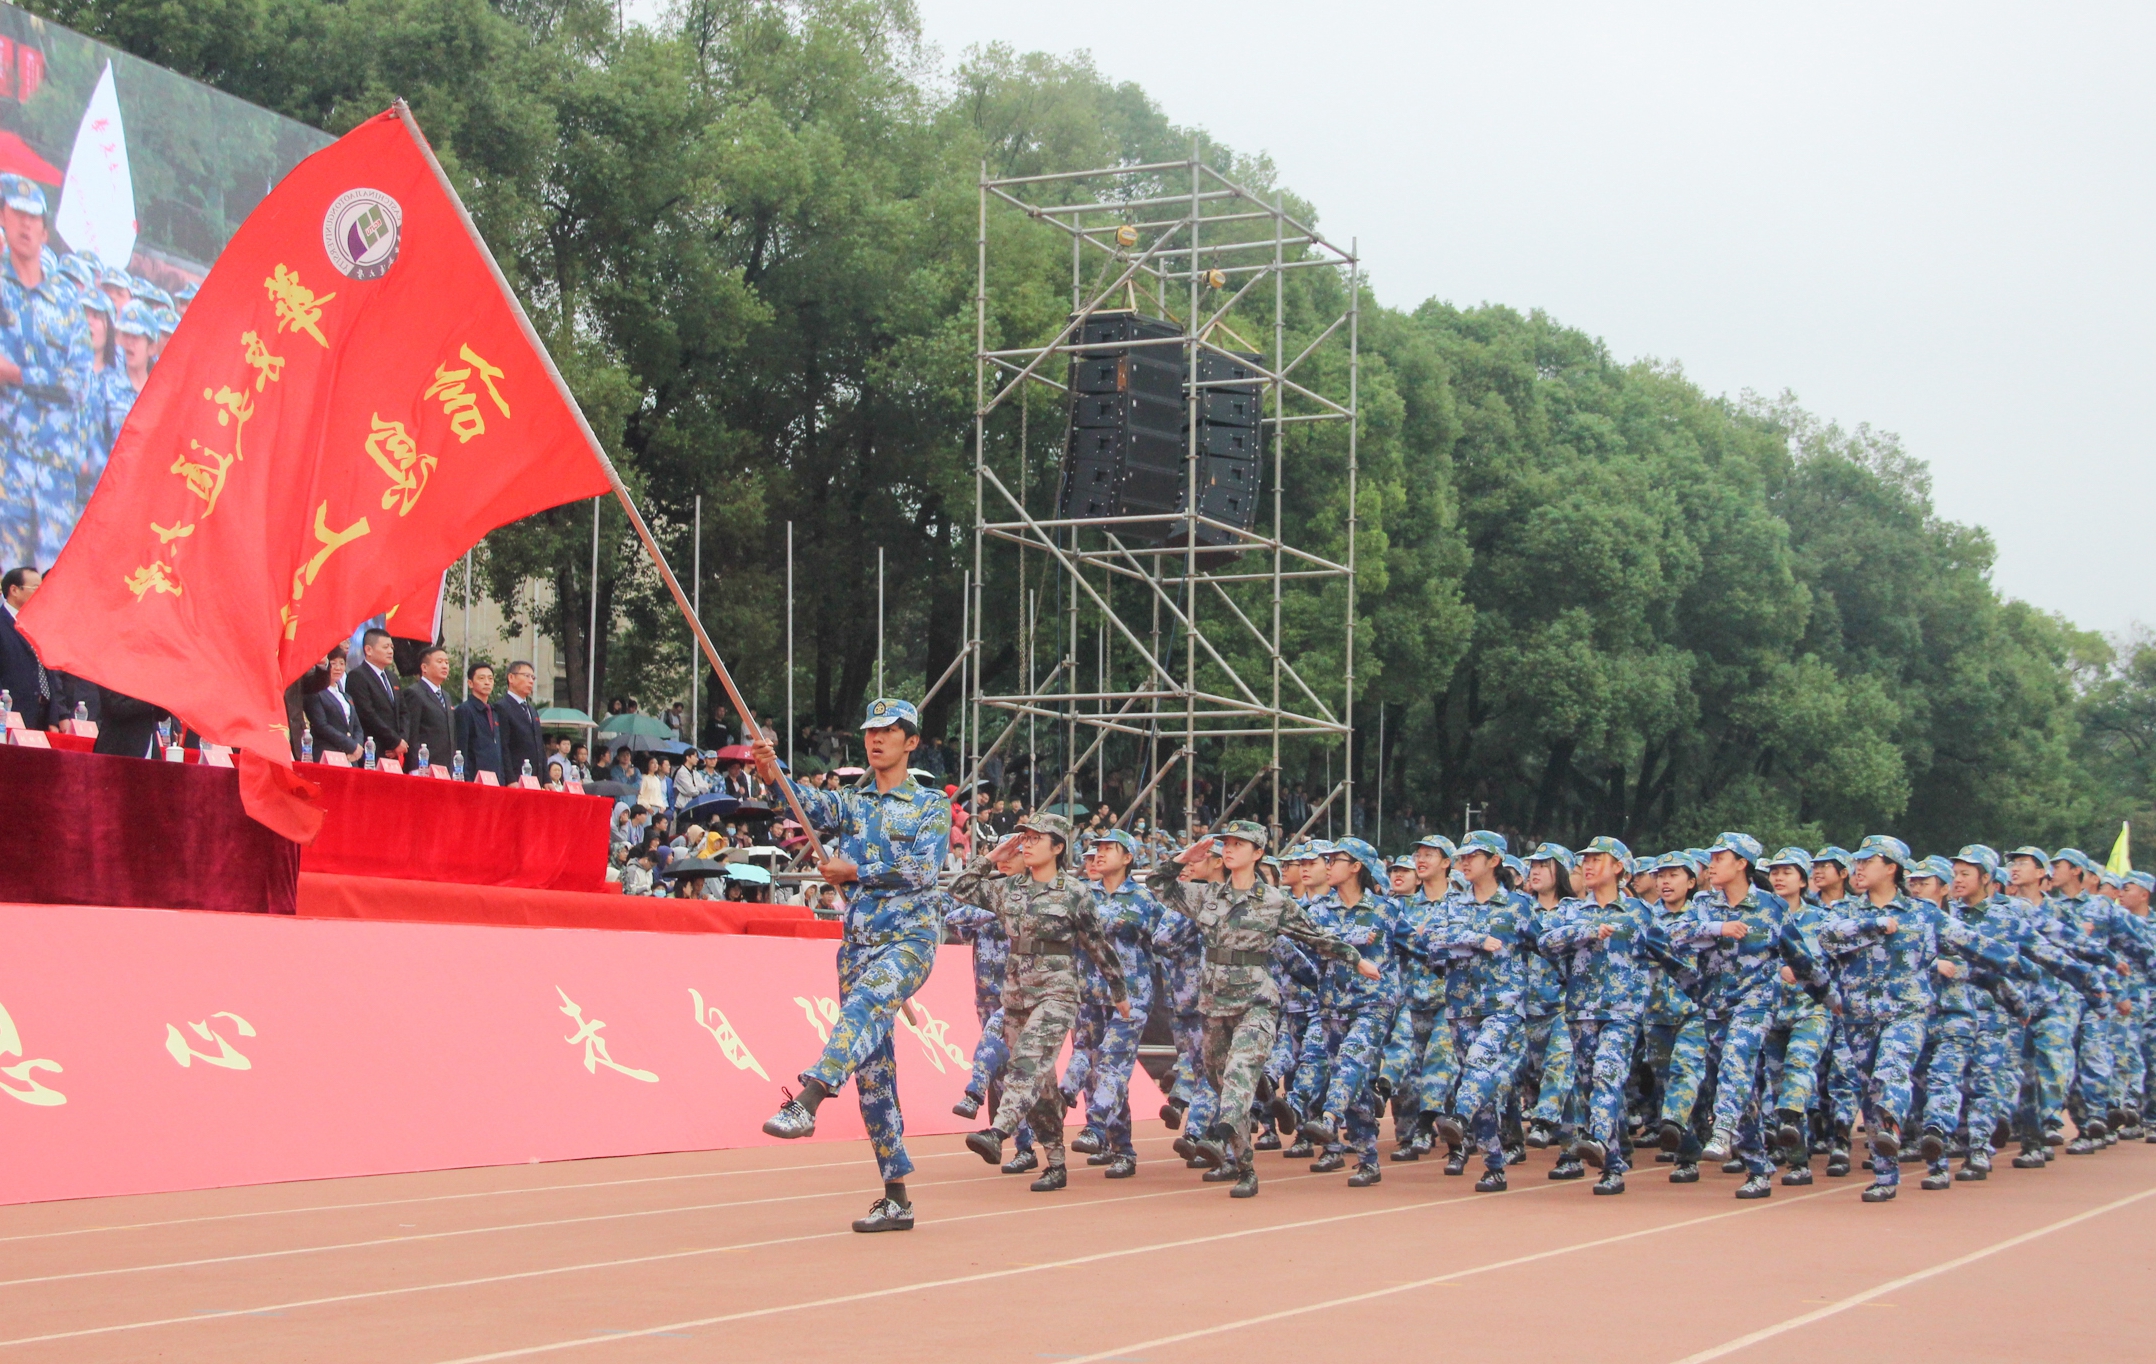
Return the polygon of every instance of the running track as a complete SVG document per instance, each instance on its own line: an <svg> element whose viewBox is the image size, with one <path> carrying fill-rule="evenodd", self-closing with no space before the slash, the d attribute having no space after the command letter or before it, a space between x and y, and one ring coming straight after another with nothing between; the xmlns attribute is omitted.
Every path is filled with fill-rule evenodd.
<svg viewBox="0 0 2156 1364"><path fill-rule="evenodd" d="M2006 1361L2151 1358L2156 1317L2156 1147L2133 1143L2029 1172L2002 1168L1986 1183L1925 1194L1909 1179L1895 1204L1861 1206L1862 1174L1739 1204L1728 1175L1680 1188L1649 1164L1622 1198L1593 1198L1586 1182L1547 1183L1548 1152L1513 1170L1511 1193L1481 1196L1431 1162L1387 1166L1383 1185L1362 1191L1267 1153L1261 1197L1240 1203L1181 1168L1158 1124L1141 1124L1139 1177L1114 1184L1078 1166L1065 1193L1037 1196L941 1136L915 1142L917 1231L864 1238L846 1229L876 1193L864 1146L764 1148L356 1179L0 1208L0 1361L358 1361L417 1364L488 1361L1059 1361L1085 1364L1327 1359L1592 1360L1599 1364L1915 1359Z"/></svg>

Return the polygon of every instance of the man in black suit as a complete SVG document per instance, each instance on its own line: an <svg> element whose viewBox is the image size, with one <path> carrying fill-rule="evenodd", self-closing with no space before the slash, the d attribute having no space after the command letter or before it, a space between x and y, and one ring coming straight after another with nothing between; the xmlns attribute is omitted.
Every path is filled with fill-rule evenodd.
<svg viewBox="0 0 2156 1364"><path fill-rule="evenodd" d="M33 566L9 569L0 580L0 595L4 595L4 604L0 604L0 689L9 692L12 709L20 714L27 729L45 730L53 691L49 679L30 644L16 629L15 617L37 591L43 576Z"/></svg>
<svg viewBox="0 0 2156 1364"><path fill-rule="evenodd" d="M354 737L363 743L366 738L373 738L379 758L401 757L404 739L395 683L389 670L393 657L393 644L387 630L370 627L362 636L361 659L351 670L347 680L347 694L357 713L360 729Z"/></svg>
<svg viewBox="0 0 2156 1364"><path fill-rule="evenodd" d="M458 749L464 754L467 779L477 782L480 771L492 772L499 781L502 777L501 725L491 703L494 681L493 669L486 663L475 663L467 669L467 699L456 708L455 721Z"/></svg>
<svg viewBox="0 0 2156 1364"><path fill-rule="evenodd" d="M500 726L502 778L505 784L514 784L523 774L524 765L528 762L533 775L544 779L544 754L537 713L531 700L537 678L532 663L520 660L510 663L506 673L507 696L492 703Z"/></svg>
<svg viewBox="0 0 2156 1364"><path fill-rule="evenodd" d="M362 737L357 709L345 690L346 662L341 653L333 653L328 660L328 685L321 690L306 695L304 700L305 716L312 733L316 756L336 751L356 760L361 751Z"/></svg>
<svg viewBox="0 0 2156 1364"><path fill-rule="evenodd" d="M133 698L107 688L100 688L99 730L94 746L95 753L140 758L162 758L156 747L157 726L169 717L166 711L152 703Z"/></svg>
<svg viewBox="0 0 2156 1364"><path fill-rule="evenodd" d="M416 770L424 752L426 762L448 766L456 746L455 724L452 705L444 689L450 670L447 650L437 644L423 649L418 662L418 679L404 689L400 697L404 742L410 769Z"/></svg>

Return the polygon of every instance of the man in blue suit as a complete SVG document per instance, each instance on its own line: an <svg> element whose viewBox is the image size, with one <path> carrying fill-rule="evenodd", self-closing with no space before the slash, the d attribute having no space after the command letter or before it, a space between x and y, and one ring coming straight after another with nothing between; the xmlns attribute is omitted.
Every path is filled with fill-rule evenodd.
<svg viewBox="0 0 2156 1364"><path fill-rule="evenodd" d="M500 720L490 701L494 685L493 668L486 663L474 663L467 669L467 698L455 710L456 747L464 754L466 779L477 782L480 771L491 772L500 780L503 776Z"/></svg>

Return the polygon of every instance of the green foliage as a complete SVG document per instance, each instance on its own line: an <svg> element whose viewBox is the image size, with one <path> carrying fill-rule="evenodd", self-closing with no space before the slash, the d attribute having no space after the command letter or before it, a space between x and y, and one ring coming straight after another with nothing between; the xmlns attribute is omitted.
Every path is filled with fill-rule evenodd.
<svg viewBox="0 0 2156 1364"><path fill-rule="evenodd" d="M1137 87L1109 83L1088 62L988 47L934 72L904 0L683 0L660 27L620 30L598 0L45 0L34 8L118 46L333 133L408 97L679 570L687 573L695 499L702 497L704 616L759 710L784 704L784 538L794 525L803 718L848 725L874 679L877 549L890 559L891 690L918 695L957 650L970 540L975 177L1181 158L1193 142ZM1793 403L1705 396L1674 365L1616 363L1599 341L1539 313L1431 302L1407 314L1361 299L1356 746L1367 792L1382 748L1388 835L1417 818L1454 828L1466 803L1515 833L1575 842L1605 831L1654 848L1745 827L1769 842L1840 840L1892 828L1926 852L1972 841L2100 844L2156 790L2156 643L2106 644L1993 591L1988 537L1935 515L1925 469L1885 434L1826 426ZM615 511L601 527L599 692L685 691L688 638ZM482 556L497 601L530 576L554 586L537 623L563 643L573 704L585 705L592 510L558 508L491 536ZM990 214L991 345L1035 344L1069 309L1067 241L1010 212ZM1345 430L1304 422L1287 440L1288 538L1319 553L1345 555ZM988 423L988 464L1039 511L1050 505L1062 410L1035 399L1006 404ZM1345 699L1340 586L1287 601L1287 660L1334 706ZM991 689L1013 684L1023 663L1015 561L991 547L986 659ZM1294 354L1347 306L1343 279L1309 269L1291 274L1279 321ZM1211 162L1311 219L1266 161L1207 144ZM1332 753L1308 744L1287 755L1290 777L1318 787ZM1208 750L1205 765L1234 779L1265 760L1256 747ZM1344 355L1328 347L1308 362L1314 388L1344 381ZM1256 336L1274 324L1269 296L1239 308ZM1251 646L1229 656L1252 677L1268 664ZM949 721L949 689L926 717L932 732Z"/></svg>

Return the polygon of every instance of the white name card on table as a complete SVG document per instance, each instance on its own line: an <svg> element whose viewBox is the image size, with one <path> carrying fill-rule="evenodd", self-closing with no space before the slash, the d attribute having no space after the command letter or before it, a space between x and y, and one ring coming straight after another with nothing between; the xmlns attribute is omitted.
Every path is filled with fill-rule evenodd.
<svg viewBox="0 0 2156 1364"><path fill-rule="evenodd" d="M320 754L320 760L323 765L350 769L351 763L348 755L341 751L331 750Z"/></svg>
<svg viewBox="0 0 2156 1364"><path fill-rule="evenodd" d="M11 710L5 713L4 722L4 728L9 731L24 730L26 726L20 713Z"/></svg>
<svg viewBox="0 0 2156 1364"><path fill-rule="evenodd" d="M186 751L182 745L174 743L166 746L164 750L165 761L184 764L186 760Z"/></svg>
<svg viewBox="0 0 2156 1364"><path fill-rule="evenodd" d="M231 750L221 745L204 744L201 750L203 764L208 766L230 768L234 766Z"/></svg>
<svg viewBox="0 0 2156 1364"><path fill-rule="evenodd" d="M45 733L26 729L10 729L7 733L8 741L15 746L49 749L51 747Z"/></svg>
<svg viewBox="0 0 2156 1364"><path fill-rule="evenodd" d="M98 734L98 727L95 722L68 718L61 722L61 732L73 735L95 739Z"/></svg>
<svg viewBox="0 0 2156 1364"><path fill-rule="evenodd" d="M478 780L480 785L500 787L500 780L496 773L488 770L481 770L478 774Z"/></svg>
<svg viewBox="0 0 2156 1364"><path fill-rule="evenodd" d="M542 789L542 784L536 776L520 776L516 784L520 789L535 790Z"/></svg>
<svg viewBox="0 0 2156 1364"><path fill-rule="evenodd" d="M397 759L388 757L378 758L378 771L390 774L401 774L402 769Z"/></svg>
<svg viewBox="0 0 2156 1364"><path fill-rule="evenodd" d="M438 764L431 764L425 771L427 775L435 779L448 780L455 780L451 771Z"/></svg>

